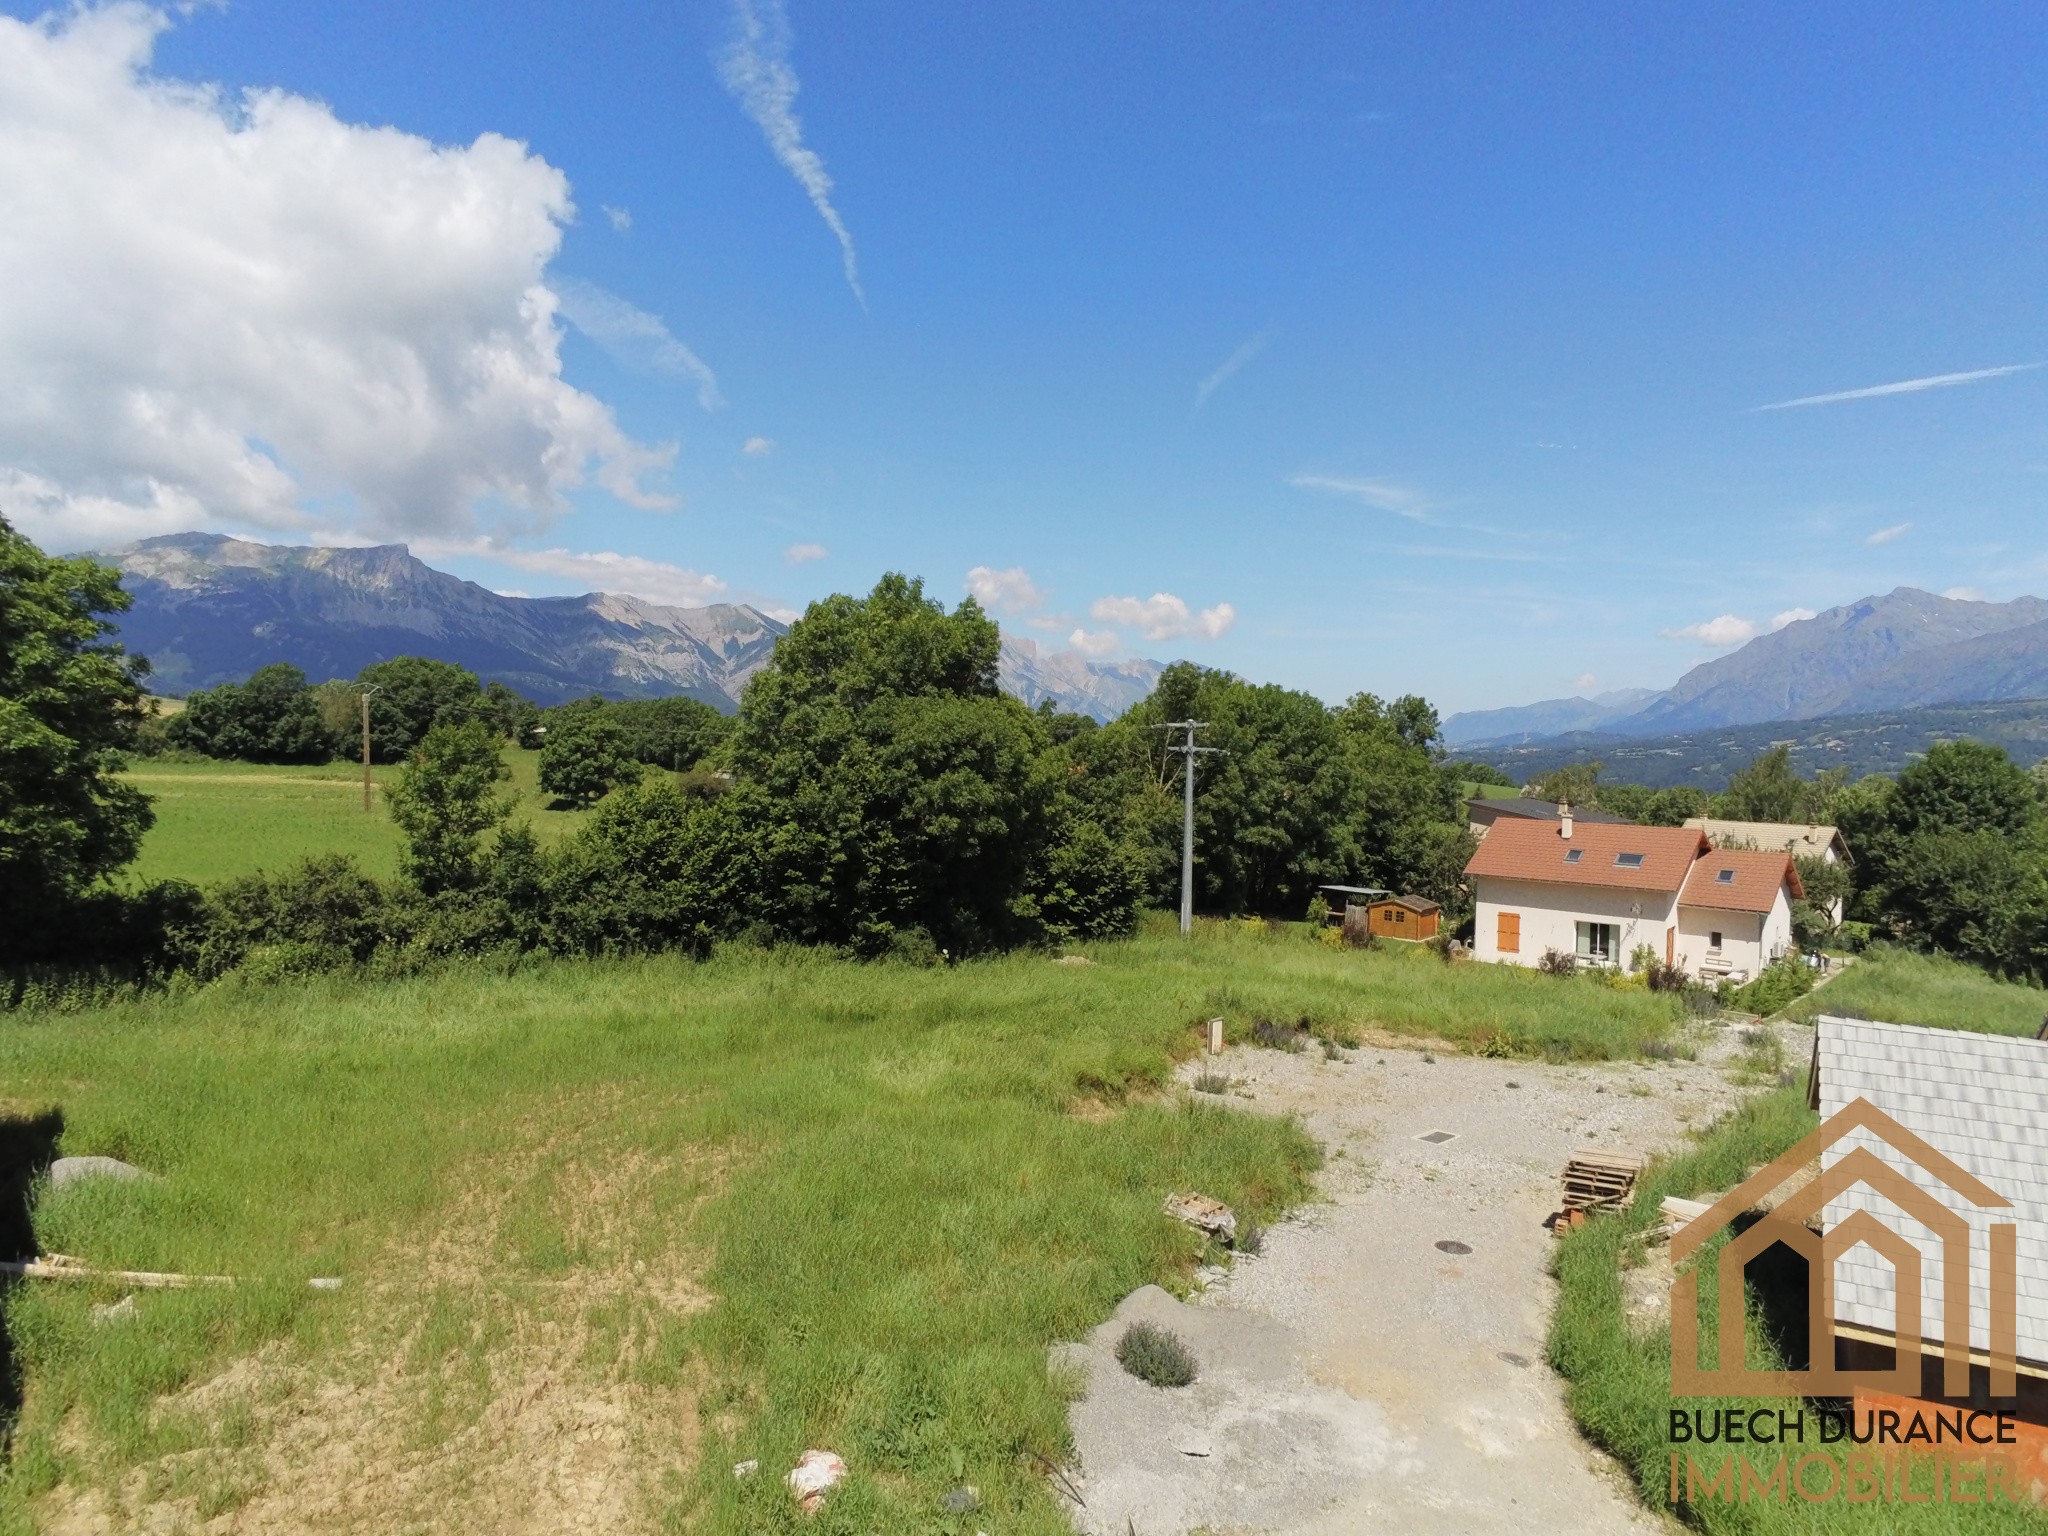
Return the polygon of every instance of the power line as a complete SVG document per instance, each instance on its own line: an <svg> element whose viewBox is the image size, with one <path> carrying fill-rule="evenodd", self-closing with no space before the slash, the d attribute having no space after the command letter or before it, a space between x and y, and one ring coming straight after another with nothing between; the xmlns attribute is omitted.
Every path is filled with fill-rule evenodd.
<svg viewBox="0 0 2048 1536"><path fill-rule="evenodd" d="M1184 733L1180 742L1176 744L1169 738L1165 750L1181 754L1184 759L1184 812L1180 930L1184 934L1191 933L1193 908L1194 827L1194 793L1197 755L1222 752L1226 749L1196 745L1195 732L1208 728L1209 723L1190 719L1176 722L1169 722L1153 728Z"/></svg>

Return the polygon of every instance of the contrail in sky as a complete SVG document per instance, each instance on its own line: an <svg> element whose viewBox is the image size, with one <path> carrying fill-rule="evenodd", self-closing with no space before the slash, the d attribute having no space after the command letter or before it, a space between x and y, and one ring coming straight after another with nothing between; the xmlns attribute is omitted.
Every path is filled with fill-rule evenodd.
<svg viewBox="0 0 2048 1536"><path fill-rule="evenodd" d="M830 198L833 184L820 156L803 144L801 124L793 108L801 84L786 58L793 38L781 0L734 0L735 36L719 61L719 75L725 87L760 128L774 154L798 182L841 247L846 281L865 308L865 297L858 278L857 259L853 238Z"/></svg>
<svg viewBox="0 0 2048 1536"><path fill-rule="evenodd" d="M1265 347L1270 333L1262 332L1246 340L1216 369L1198 384L1194 409L1198 412L1214 392L1257 355Z"/></svg>
<svg viewBox="0 0 2048 1536"><path fill-rule="evenodd" d="M2000 377L2041 367L2039 362L1930 376L1863 388L1804 397L1752 408L1754 412L1770 411L1911 393L1960 385Z"/></svg>

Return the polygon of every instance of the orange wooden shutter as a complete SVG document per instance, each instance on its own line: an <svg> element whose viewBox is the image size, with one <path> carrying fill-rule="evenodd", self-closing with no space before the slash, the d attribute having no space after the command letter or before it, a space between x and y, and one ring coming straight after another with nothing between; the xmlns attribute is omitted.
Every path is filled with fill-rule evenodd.
<svg viewBox="0 0 2048 1536"><path fill-rule="evenodd" d="M1503 953L1519 953L1519 913L1501 912L1498 917L1497 949Z"/></svg>

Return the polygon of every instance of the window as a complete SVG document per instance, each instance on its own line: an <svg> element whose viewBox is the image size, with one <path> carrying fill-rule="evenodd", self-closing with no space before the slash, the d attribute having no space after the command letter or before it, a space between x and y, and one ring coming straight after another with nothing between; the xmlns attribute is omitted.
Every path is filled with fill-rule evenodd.
<svg viewBox="0 0 2048 1536"><path fill-rule="evenodd" d="M1578 864L1583 856L1584 849L1575 849L1567 850L1564 856L1564 862L1569 865Z"/></svg>
<svg viewBox="0 0 2048 1536"><path fill-rule="evenodd" d="M1615 866L1622 868L1641 868L1646 856L1641 853L1629 852L1617 853L1615 860Z"/></svg>
<svg viewBox="0 0 2048 1536"><path fill-rule="evenodd" d="M1618 925L1581 921L1576 924L1576 958L1595 964L1612 964L1618 947Z"/></svg>
<svg viewBox="0 0 2048 1536"><path fill-rule="evenodd" d="M1733 884L1736 874L1735 870L1723 868L1716 873L1716 881L1720 884Z"/></svg>
<svg viewBox="0 0 2048 1536"><path fill-rule="evenodd" d="M1722 950L1723 944L1723 935L1721 931L1710 931L1710 937L1709 952L1718 954Z"/></svg>

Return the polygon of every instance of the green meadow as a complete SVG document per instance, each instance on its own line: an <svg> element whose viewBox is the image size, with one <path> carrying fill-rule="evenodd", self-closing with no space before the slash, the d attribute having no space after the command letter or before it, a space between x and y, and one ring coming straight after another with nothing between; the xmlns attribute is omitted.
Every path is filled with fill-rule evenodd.
<svg viewBox="0 0 2048 1536"><path fill-rule="evenodd" d="M1675 1026L1663 998L1400 952L1330 950L1300 929L1210 923L1189 943L1159 921L1134 940L1090 947L1083 965L1023 954L940 970L733 948L710 959L465 965L410 980L219 984L86 1012L18 1015L0 1035L0 1097L17 1125L60 1114L62 1152L119 1155L160 1178L39 1193L34 1217L41 1246L97 1266L238 1277L233 1287L136 1292L130 1315L94 1320L128 1291L118 1284L16 1286L5 1314L25 1392L0 1507L15 1528L95 1509L118 1527L226 1514L311 1527L333 1497L303 1437L343 1438L396 1469L348 1498L402 1497L422 1528L488 1527L493 1483L558 1453L542 1408L564 1396L599 1405L627 1445L615 1470L631 1527L750 1531L798 1528L778 1474L813 1444L837 1449L854 1470L810 1531L953 1530L938 1501L962 1480L982 1490L977 1529L1066 1531L1045 1465L1064 1459L1066 1384L1046 1373L1046 1346L1083 1333L1140 1283L1186 1284L1204 1249L1159 1209L1169 1191L1200 1188L1263 1221L1306 1197L1317 1151L1290 1121L1231 1111L1170 1087L1170 1072L1216 1013L1240 1039L1259 1018L1303 1021L1332 1043L1373 1028L1563 1058L1626 1055ZM729 1468L747 1459L776 1474L736 1482Z"/></svg>
<svg viewBox="0 0 2048 1536"><path fill-rule="evenodd" d="M363 811L360 766L345 764L275 766L228 762L135 759L125 777L153 797L156 820L127 879L139 883L175 878L203 885L280 866L312 854L347 853L380 879L397 872L401 838L384 809L381 786L399 771L395 766L373 766L372 811ZM584 812L554 810L537 786L539 752L508 748L504 753L511 776L504 787L514 798L513 819L529 821L544 844L553 844L580 822Z"/></svg>

